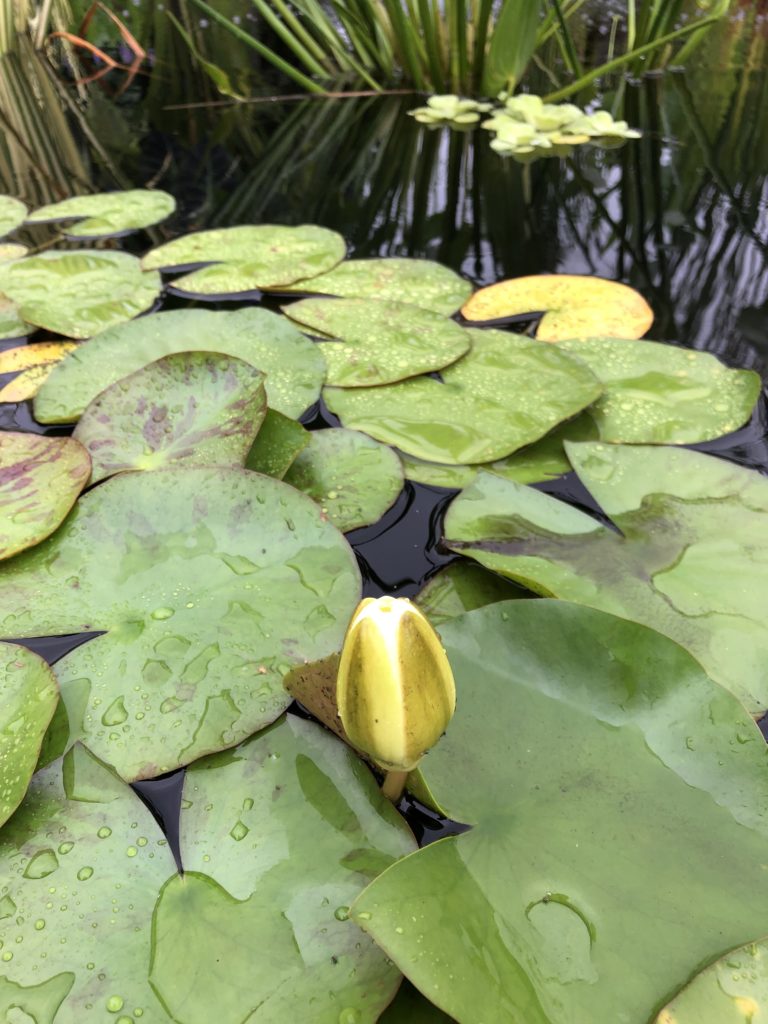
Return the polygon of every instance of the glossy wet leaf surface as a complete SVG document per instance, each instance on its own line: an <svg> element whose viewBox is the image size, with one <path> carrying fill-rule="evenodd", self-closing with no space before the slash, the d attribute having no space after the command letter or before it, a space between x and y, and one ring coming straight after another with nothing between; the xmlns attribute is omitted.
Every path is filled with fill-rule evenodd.
<svg viewBox="0 0 768 1024"><path fill-rule="evenodd" d="M535 591L599 608L652 627L686 647L715 680L732 691L755 713L768 707L768 689L764 668L768 654L768 631L762 611L768 599L768 564L764 540L768 516L768 481L758 473L701 453L672 449L585 443L566 446L574 470L621 533L543 493L483 473L452 505L444 522L447 545Z"/></svg>
<svg viewBox="0 0 768 1024"><path fill-rule="evenodd" d="M203 231L186 235L157 247L145 255L142 264L145 269L160 268L167 269L205 263L217 264L188 274L173 281L175 289L192 294L225 294L286 285L328 271L343 259L346 249L343 238L335 232L313 225L290 227L275 225L246 225Z"/></svg>
<svg viewBox="0 0 768 1024"><path fill-rule="evenodd" d="M323 512L340 530L345 531L376 522L395 501L403 486L403 471L399 458L391 449L356 431L333 428L311 432L308 446L299 454L285 475L285 481L308 495L319 504Z"/></svg>
<svg viewBox="0 0 768 1024"><path fill-rule="evenodd" d="M113 383L164 356L187 351L214 351L242 359L266 374L266 390L270 406L289 416L298 416L317 399L325 373L325 365L320 350L283 317L263 309L243 309L232 312L186 309L158 313L104 332L81 346L52 373L35 399L35 418L44 423L62 423L76 420L95 397Z"/></svg>
<svg viewBox="0 0 768 1024"><path fill-rule="evenodd" d="M16 304L0 292L0 340L23 338L36 328L21 318Z"/></svg>
<svg viewBox="0 0 768 1024"><path fill-rule="evenodd" d="M284 312L304 329L333 339L322 344L322 351L328 366L327 384L342 387L360 387L390 383L431 371L441 370L461 357L470 349L470 339L467 333L452 320L439 314L401 302L367 299L305 299L283 307Z"/></svg>
<svg viewBox="0 0 768 1024"><path fill-rule="evenodd" d="M5 559L44 540L61 524L89 479L91 468L89 454L80 443L72 439L3 431L0 435L0 559Z"/></svg>
<svg viewBox="0 0 768 1024"><path fill-rule="evenodd" d="M171 465L212 466L242 466L266 413L266 397L263 374L249 363L216 353L186 352L169 356L150 364L110 386L89 405L72 435L90 452L93 465L92 483L124 470L151 470Z"/></svg>
<svg viewBox="0 0 768 1024"><path fill-rule="evenodd" d="M560 346L586 363L605 387L605 391L588 413L597 425L601 439L613 443L694 443L713 439L735 430L747 421L760 394L761 382L759 375L753 371L727 368L714 355L643 340L642 344L612 338L560 341Z"/></svg>
<svg viewBox="0 0 768 1024"><path fill-rule="evenodd" d="M87 338L108 327L132 319L150 308L161 293L161 281L157 272L142 272L138 259L126 253L100 250L46 251L12 263L0 264L0 291L17 304L19 316L29 323L72 338Z"/></svg>
<svg viewBox="0 0 768 1024"><path fill-rule="evenodd" d="M107 633L70 652L56 664L64 704L52 727L48 757L77 739L84 739L92 751L128 779L152 777L237 742L273 721L290 702L281 680L291 666L335 652L359 597L359 575L350 547L310 499L285 484L245 470L217 468L174 468L145 473L123 473L91 489L53 539L8 563L0 581L1 628L5 636L39 636L103 630Z"/></svg>
<svg viewBox="0 0 768 1024"><path fill-rule="evenodd" d="M655 1018L654 1024L758 1024L768 1011L768 950L766 940L749 943L727 953L718 961L706 968L685 987Z"/></svg>
<svg viewBox="0 0 768 1024"><path fill-rule="evenodd" d="M172 196L161 190L135 189L77 196L46 205L34 211L27 219L27 223L37 223L64 220L77 222L66 225L63 229L65 235L78 239L93 238L120 234L147 227L163 221L175 211L176 203Z"/></svg>
<svg viewBox="0 0 768 1024"><path fill-rule="evenodd" d="M24 221L27 215L27 208L25 204L19 200L10 196L4 195L0 195L0 239L21 225Z"/></svg>
<svg viewBox="0 0 768 1024"><path fill-rule="evenodd" d="M457 710L444 738L425 758L421 769L429 788L453 818L474 825L470 832L427 846L380 876L353 904L352 914L428 997L463 1024L583 1024L587 1021L645 1024L662 1001L699 965L748 940L765 926L768 898L762 880L768 847L768 752L759 731L736 699L710 680L684 649L644 627L577 605L538 600L506 602L482 608L441 626L441 635L457 680Z"/></svg>
<svg viewBox="0 0 768 1024"><path fill-rule="evenodd" d="M601 387L589 369L558 350L501 330L470 330L472 349L468 355L440 373L444 383L426 377L387 386L365 389L324 388L326 404L348 428L358 429L423 460L452 465L497 460L541 438L559 423L577 414L600 395Z"/></svg>
<svg viewBox="0 0 768 1024"><path fill-rule="evenodd" d="M0 402L20 402L30 399L35 395L55 364L76 347L75 342L41 342L0 351L0 373L20 371L14 379L0 389Z"/></svg>
<svg viewBox="0 0 768 1024"><path fill-rule="evenodd" d="M282 479L301 451L305 449L310 442L310 433L298 422L272 409L268 409L258 434L251 447L245 461L246 468L277 478Z"/></svg>
<svg viewBox="0 0 768 1024"><path fill-rule="evenodd" d="M653 314L644 297L626 285L596 277L554 274L528 276L501 281L475 292L462 308L462 315L469 321L488 321L526 314L544 312L535 336L541 341L558 341L564 339L604 337L641 338L653 323Z"/></svg>
<svg viewBox="0 0 768 1024"><path fill-rule="evenodd" d="M529 592L500 576L467 559L462 559L447 566L429 580L414 600L435 627L477 608L501 601L531 596Z"/></svg>
<svg viewBox="0 0 768 1024"><path fill-rule="evenodd" d="M408 303L449 317L467 300L472 291L472 284L448 268L434 261L404 258L374 258L370 259L344 260L329 272L293 286L290 290L351 298L388 300Z"/></svg>
<svg viewBox="0 0 768 1024"><path fill-rule="evenodd" d="M58 701L58 689L54 675L44 660L25 648L16 644L0 643L0 827L4 824L22 800L36 766L43 738Z"/></svg>

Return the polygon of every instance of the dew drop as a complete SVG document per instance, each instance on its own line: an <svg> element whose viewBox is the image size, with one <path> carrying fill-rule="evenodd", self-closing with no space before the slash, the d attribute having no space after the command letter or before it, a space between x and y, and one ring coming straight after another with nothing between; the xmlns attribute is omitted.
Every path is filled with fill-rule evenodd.
<svg viewBox="0 0 768 1024"><path fill-rule="evenodd" d="M250 830L245 824L240 821L238 821L230 831L229 835L236 841L240 841L246 837Z"/></svg>
<svg viewBox="0 0 768 1024"><path fill-rule="evenodd" d="M107 999L106 1006L107 1010L112 1013L117 1013L123 1008L124 1002L123 998L118 995L112 995Z"/></svg>
<svg viewBox="0 0 768 1024"><path fill-rule="evenodd" d="M112 726L121 724L126 721L128 715L125 708L123 697L117 697L105 711L101 719L102 724L106 726Z"/></svg>
<svg viewBox="0 0 768 1024"><path fill-rule="evenodd" d="M83 866L77 873L77 878L81 881L85 881L91 878L93 874L93 868L89 866Z"/></svg>
<svg viewBox="0 0 768 1024"><path fill-rule="evenodd" d="M151 618L158 620L166 620L170 618L174 615L174 609L167 607L159 607L151 612Z"/></svg>
<svg viewBox="0 0 768 1024"><path fill-rule="evenodd" d="M44 878L56 871L59 866L56 855L52 849L45 849L34 855L27 865L23 873L23 877L31 879L39 879Z"/></svg>
<svg viewBox="0 0 768 1024"><path fill-rule="evenodd" d="M97 832L97 836L100 838L108 838L112 833L112 829L106 826L102 826Z"/></svg>
<svg viewBox="0 0 768 1024"><path fill-rule="evenodd" d="M349 919L349 906L340 906L334 911L334 916L337 920L341 921L345 921Z"/></svg>

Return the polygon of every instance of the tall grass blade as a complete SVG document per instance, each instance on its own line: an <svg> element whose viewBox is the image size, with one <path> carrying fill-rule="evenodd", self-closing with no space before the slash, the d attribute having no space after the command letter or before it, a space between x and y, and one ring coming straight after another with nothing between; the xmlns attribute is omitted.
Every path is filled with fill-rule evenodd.
<svg viewBox="0 0 768 1024"><path fill-rule="evenodd" d="M513 89L519 81L536 49L542 6L541 0L502 0L502 6L494 27L488 54L484 79L484 91L494 95L504 88Z"/></svg>

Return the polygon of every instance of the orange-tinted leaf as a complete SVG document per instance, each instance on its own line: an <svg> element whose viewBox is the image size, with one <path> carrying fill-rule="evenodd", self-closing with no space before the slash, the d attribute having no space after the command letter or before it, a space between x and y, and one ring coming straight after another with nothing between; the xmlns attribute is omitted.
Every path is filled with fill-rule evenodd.
<svg viewBox="0 0 768 1024"><path fill-rule="evenodd" d="M72 342L40 342L8 349L0 352L0 374L8 373L46 365L52 365L58 362L70 351L77 346Z"/></svg>

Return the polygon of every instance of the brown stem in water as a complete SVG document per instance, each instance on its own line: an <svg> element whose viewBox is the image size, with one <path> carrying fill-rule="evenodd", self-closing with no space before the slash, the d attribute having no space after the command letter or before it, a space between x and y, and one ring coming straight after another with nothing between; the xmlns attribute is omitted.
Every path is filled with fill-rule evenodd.
<svg viewBox="0 0 768 1024"><path fill-rule="evenodd" d="M396 804L400 799L403 793L409 772L391 771L386 774L382 787L382 792L392 803Z"/></svg>

